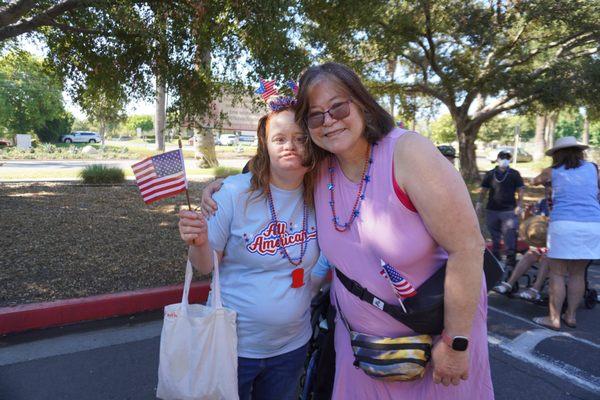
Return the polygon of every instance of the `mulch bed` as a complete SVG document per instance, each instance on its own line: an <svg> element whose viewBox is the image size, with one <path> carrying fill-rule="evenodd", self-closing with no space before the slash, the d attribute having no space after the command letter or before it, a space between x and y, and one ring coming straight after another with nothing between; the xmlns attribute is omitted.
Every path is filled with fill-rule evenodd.
<svg viewBox="0 0 600 400"><path fill-rule="evenodd" d="M131 184L111 186L88 186L80 184L35 182L37 183L0 183L0 307L28 303L80 297L183 283L186 255L186 247L179 238L177 226L179 207L187 207L184 194L146 206L142 201L137 188ZM190 196L199 199L203 183L190 182Z"/></svg>
<svg viewBox="0 0 600 400"><path fill-rule="evenodd" d="M52 183L37 182L33 183L0 183L0 307L36 302L64 299L183 283L187 247L179 238L177 226L177 213L181 207L187 208L184 194L146 206L142 201L137 188L132 184L109 186L90 186L73 183ZM190 182L190 198L199 200L204 182ZM542 196L542 189L528 188L526 199L530 201Z"/></svg>

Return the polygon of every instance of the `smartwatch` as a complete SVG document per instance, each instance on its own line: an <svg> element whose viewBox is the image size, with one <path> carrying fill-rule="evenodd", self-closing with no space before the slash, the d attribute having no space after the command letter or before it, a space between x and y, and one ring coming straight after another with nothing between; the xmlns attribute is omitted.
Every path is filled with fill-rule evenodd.
<svg viewBox="0 0 600 400"><path fill-rule="evenodd" d="M468 348L469 340L466 336L458 336L450 337L443 331L441 335L443 342L451 348L456 351L464 351Z"/></svg>

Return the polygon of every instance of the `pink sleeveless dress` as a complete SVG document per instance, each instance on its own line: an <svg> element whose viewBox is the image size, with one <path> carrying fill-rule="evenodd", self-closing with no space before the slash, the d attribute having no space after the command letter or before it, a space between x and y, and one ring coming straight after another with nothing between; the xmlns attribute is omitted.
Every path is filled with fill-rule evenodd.
<svg viewBox="0 0 600 400"><path fill-rule="evenodd" d="M391 286L380 274L382 260L394 266L402 276L416 288L436 271L447 257L445 251L439 247L428 232L420 216L402 204L394 190L392 165L394 146L397 138L408 131L395 129L374 146L370 178L358 217L348 231L341 233L336 231L333 226L328 185L330 178L328 161L322 162L315 190L315 198L319 245L327 259L349 277L357 281L377 296L390 303L397 302ZM335 332L336 368L333 399L356 400L379 399L466 400L470 399L485 400L494 398L489 365L486 321L487 313L487 295L484 281L481 291L481 299L474 318L470 341L470 360L469 379L456 386L445 386L433 383L431 363L428 364L425 378L410 382L386 382L374 379L355 367L348 332L337 315ZM368 334L393 337L413 335L411 330L390 316L348 292L335 277L332 287L343 313L353 330ZM358 185L348 180L334 160L335 208L341 224L347 221L355 201Z"/></svg>

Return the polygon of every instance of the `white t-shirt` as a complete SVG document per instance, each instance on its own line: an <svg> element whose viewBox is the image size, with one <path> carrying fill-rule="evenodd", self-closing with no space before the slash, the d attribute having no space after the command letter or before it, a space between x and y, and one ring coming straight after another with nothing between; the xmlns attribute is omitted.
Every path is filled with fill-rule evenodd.
<svg viewBox="0 0 600 400"><path fill-rule="evenodd" d="M277 216L277 224L273 224L266 196L249 193L251 173L229 176L214 197L218 205L218 211L208 222L209 240L213 249L225 252L219 269L223 305L238 312L238 356L249 358L268 358L292 351L306 344L311 336L310 317L310 274L319 254L314 210L308 206L306 231L302 231L304 210L303 187L291 191L283 190L271 185L271 192ZM283 231L283 242L290 257L296 260L301 254L301 243L307 242L302 264L294 267L282 254L279 247L279 230ZM292 288L292 271L297 268L304 268L304 287Z"/></svg>

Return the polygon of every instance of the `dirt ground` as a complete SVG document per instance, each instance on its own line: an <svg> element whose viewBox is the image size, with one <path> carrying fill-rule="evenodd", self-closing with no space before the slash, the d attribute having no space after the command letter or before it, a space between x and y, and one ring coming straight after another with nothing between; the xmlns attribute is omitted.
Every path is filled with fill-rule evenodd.
<svg viewBox="0 0 600 400"><path fill-rule="evenodd" d="M26 303L78 297L176 284L183 281L186 255L186 248L177 235L177 211L187 203L183 194L148 206L144 204L136 186L130 184L115 186L86 186L79 183L1 183L0 185L0 307ZM190 182L190 197L199 198L203 184Z"/></svg>
<svg viewBox="0 0 600 400"><path fill-rule="evenodd" d="M183 282L186 254L186 246L179 240L177 226L177 213L180 207L186 207L185 195L181 195L148 206L143 203L136 187L132 184L112 186L90 186L73 183L36 183L0 183L0 307L27 303L80 297L174 284ZM203 183L190 182L190 195L193 201L199 199ZM543 194L541 189L527 189L526 201L538 200ZM473 197L477 196L478 189L472 186L471 191Z"/></svg>

